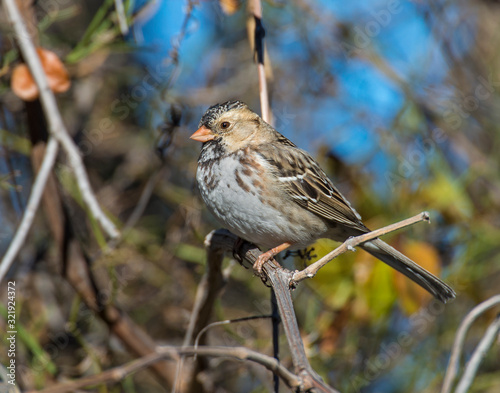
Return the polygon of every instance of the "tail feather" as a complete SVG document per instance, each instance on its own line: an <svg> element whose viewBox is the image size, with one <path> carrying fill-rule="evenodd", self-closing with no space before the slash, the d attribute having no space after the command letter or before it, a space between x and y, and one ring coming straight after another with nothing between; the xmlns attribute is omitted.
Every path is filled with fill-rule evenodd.
<svg viewBox="0 0 500 393"><path fill-rule="evenodd" d="M396 270L400 272L425 289L438 299L444 303L451 299L455 298L456 294L452 288L444 282L383 241L379 239L375 239L360 246L372 255L384 262Z"/></svg>

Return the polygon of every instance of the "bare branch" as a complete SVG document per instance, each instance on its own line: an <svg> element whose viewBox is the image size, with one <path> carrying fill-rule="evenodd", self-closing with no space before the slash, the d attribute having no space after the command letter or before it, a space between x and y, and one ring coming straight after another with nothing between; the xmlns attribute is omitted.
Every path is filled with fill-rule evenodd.
<svg viewBox="0 0 500 393"><path fill-rule="evenodd" d="M75 381L61 383L37 392L40 393L62 393L71 392L86 387L107 383L115 383L123 379L128 375L138 371L156 362L167 359L176 359L180 356L195 356L224 357L255 362L278 374L287 386L293 389L300 387L300 381L298 377L289 371L277 361L271 357L243 347L221 347L213 346L201 347L197 349L193 347L174 347L166 346L157 348L156 352L143 357L121 366L106 371L97 375L85 377Z"/></svg>
<svg viewBox="0 0 500 393"><path fill-rule="evenodd" d="M272 259L263 265L263 270L268 278L275 292L282 323L284 327L292 358L296 374L299 375L303 384L303 390L311 389L315 389L320 392L337 392L324 383L312 368L309 363L307 358L294 311L290 291L290 283L293 273L282 267L276 260ZM209 234L210 240L205 242L210 246L208 251L209 255L212 253L232 252L237 237L233 234L223 228ZM261 252L256 246L245 241L240 248L240 255L243 259L243 263L253 265L257 259Z"/></svg>
<svg viewBox="0 0 500 393"><path fill-rule="evenodd" d="M242 322L259 319L268 319L272 318L272 315L259 315L255 316L251 316L238 318L227 320L217 321L209 324L202 329L197 336L194 342L194 349L198 348L199 344L199 341L202 335L207 331L214 327L219 326Z"/></svg>
<svg viewBox="0 0 500 393"><path fill-rule="evenodd" d="M13 239L10 243L7 251L2 260L0 267L0 283L3 279L24 243L37 211L48 179L56 159L59 145L55 138L50 138L48 142L46 152L41 166L33 185L27 205L20 224Z"/></svg>
<svg viewBox="0 0 500 393"><path fill-rule="evenodd" d="M325 384L309 363L301 336L294 310L290 290L290 282L292 273L286 269L267 263L263 268L274 290L282 322L290 349L295 371L302 379L305 391L312 389L319 392L332 393L338 393L336 390Z"/></svg>
<svg viewBox="0 0 500 393"><path fill-rule="evenodd" d="M422 221L429 221L429 215L426 211L413 217L363 235L346 240L342 245L309 267L299 272L292 272L282 267L273 259L263 265L263 269L275 292L282 322L284 326L296 373L300 376L306 388L314 388L319 391L330 392L334 391L331 387L327 386L315 372L310 365L307 359L297 323L289 290L302 280L313 277L321 267L339 255L353 248L358 245L388 233ZM211 233L208 238L209 254L231 251L237 237L226 230L219 230ZM244 261L253 265L260 253L257 247L245 242L241 248L241 255Z"/></svg>
<svg viewBox="0 0 500 393"><path fill-rule="evenodd" d="M477 373L477 371L481 362L497 337L500 331L500 313L493 322L489 326L487 330L466 366L462 377L456 388L455 393L466 393L469 389Z"/></svg>
<svg viewBox="0 0 500 393"><path fill-rule="evenodd" d="M469 312L462 322L457 332L445 377L441 393L450 393L458 372L459 370L459 364L466 336L470 327L476 319L489 309L500 304L500 295L496 295L475 307Z"/></svg>
<svg viewBox="0 0 500 393"><path fill-rule="evenodd" d="M129 350L136 356L140 357L149 355L156 352L156 344L152 338L139 326L132 320L126 312L111 302L105 302L101 299L110 299L105 294L96 281L93 273L86 262L82 251L77 241L73 239L68 246L68 255L65 268L62 269L64 277L72 286L79 296L89 309L96 313L109 328L109 329L124 345ZM162 383L170 384L172 380L172 376L164 362L156 362L151 367L152 371L157 375Z"/></svg>
<svg viewBox="0 0 500 393"><path fill-rule="evenodd" d="M127 20L124 7L122 0L114 0L115 4L115 7L119 24L120 30L122 35L124 36L128 33L129 29L128 27Z"/></svg>
<svg viewBox="0 0 500 393"><path fill-rule="evenodd" d="M291 284L294 285L303 280L314 277L320 269L333 259L348 251L353 251L354 247L394 231L414 224L423 221L430 222L429 213L427 212L423 212L415 216L365 234L347 239L344 243L322 258L301 271L295 272L292 277Z"/></svg>
<svg viewBox="0 0 500 393"><path fill-rule="evenodd" d="M58 108L55 97L48 84L47 78L42 66L34 45L30 37L16 4L15 0L5 0L4 4L8 15L13 27L20 49L34 79L40 92L40 99L47 121L50 134L60 143L68 156L70 164L83 199L90 211L92 215L101 225L107 234L112 238L116 238L120 235L114 224L104 213L99 205L93 192L79 151L77 147L67 131Z"/></svg>
<svg viewBox="0 0 500 393"><path fill-rule="evenodd" d="M264 46L264 41L265 31L262 22L262 7L261 0L250 0L248 4L249 10L253 16L255 24L254 27L254 52L255 52L258 70L259 85L259 89L261 108L261 113L263 120L269 123L270 121L270 115L268 91L265 71L264 58L265 51Z"/></svg>
<svg viewBox="0 0 500 393"><path fill-rule="evenodd" d="M215 302L224 284L224 279L222 273L223 252L219 251L207 254L207 269L198 287L193 308L183 343L183 347L187 347L193 343L193 337L197 337L210 320ZM196 362L190 371L189 376L183 379L189 381L191 385L189 391L200 391L195 376L199 371L203 370L204 366L197 358ZM181 376L181 370L184 364L184 358L181 357L178 363L172 391L176 393L182 384ZM205 239L206 245L210 244L212 231Z"/></svg>
<svg viewBox="0 0 500 393"><path fill-rule="evenodd" d="M141 193L139 200L138 200L134 209L126 221L122 231L125 237L127 232L131 230L137 223L146 209L155 188L158 183L165 175L165 171L166 167L162 165L161 167L155 170L155 171L149 178Z"/></svg>

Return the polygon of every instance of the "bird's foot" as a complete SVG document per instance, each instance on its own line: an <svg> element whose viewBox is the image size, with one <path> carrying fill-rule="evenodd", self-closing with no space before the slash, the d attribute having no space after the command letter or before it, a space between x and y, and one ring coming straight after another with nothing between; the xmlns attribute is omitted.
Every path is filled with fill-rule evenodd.
<svg viewBox="0 0 500 393"><path fill-rule="evenodd" d="M253 266L254 273L259 276L262 276L262 271L263 265L271 259L277 254L272 253L272 249L268 251L263 253L258 257Z"/></svg>
<svg viewBox="0 0 500 393"><path fill-rule="evenodd" d="M262 271L264 264L274 257L274 256L291 246L291 243L287 242L286 242L282 244L265 252L260 255L259 256L253 266L253 271L254 269L255 274L261 277L263 276Z"/></svg>

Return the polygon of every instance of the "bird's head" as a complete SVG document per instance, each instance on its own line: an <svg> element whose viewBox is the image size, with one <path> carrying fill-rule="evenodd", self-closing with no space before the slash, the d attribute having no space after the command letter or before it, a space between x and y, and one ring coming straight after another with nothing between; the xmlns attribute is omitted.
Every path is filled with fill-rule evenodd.
<svg viewBox="0 0 500 393"><path fill-rule="evenodd" d="M262 124L264 123L260 117L255 113L244 103L240 101L228 101L223 103L212 106L205 112L199 124L199 128L190 138L197 141L205 143L211 141L224 144L229 150L236 150L244 147L253 141L258 134Z"/></svg>

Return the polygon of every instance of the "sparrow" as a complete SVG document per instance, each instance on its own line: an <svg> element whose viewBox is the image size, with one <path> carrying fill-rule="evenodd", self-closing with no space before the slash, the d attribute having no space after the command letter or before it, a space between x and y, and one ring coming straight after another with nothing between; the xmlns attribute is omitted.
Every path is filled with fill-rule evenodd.
<svg viewBox="0 0 500 393"><path fill-rule="evenodd" d="M230 231L241 238L269 250L261 254L254 265L254 270L260 275L263 264L285 249L302 249L322 238L329 238L339 242L370 232L361 220L360 216L347 200L338 190L311 155L297 146L277 131L241 101L228 101L210 107L202 117L197 130L190 138L203 143L198 162L196 177L202 199L213 215ZM412 280L444 303L456 296L454 290L444 282L383 241L378 238L364 243L360 247Z"/></svg>

